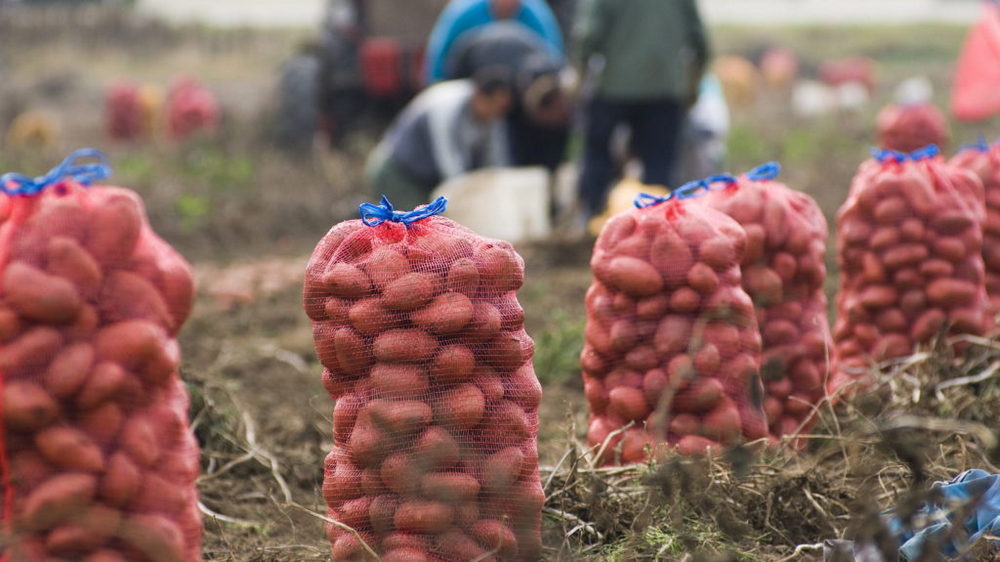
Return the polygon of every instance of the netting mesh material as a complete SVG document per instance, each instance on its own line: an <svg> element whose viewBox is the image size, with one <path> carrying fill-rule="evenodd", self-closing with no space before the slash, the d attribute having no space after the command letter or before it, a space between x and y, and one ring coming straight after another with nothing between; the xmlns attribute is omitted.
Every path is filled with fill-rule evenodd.
<svg viewBox="0 0 1000 562"><path fill-rule="evenodd" d="M911 155L884 155L863 163L855 177L847 200L837 213L837 261L840 273L833 336L835 344L835 363L829 386L834 395L850 382L867 380L874 363L911 354L919 344L926 344L942 333L984 334L990 327L981 251L983 242L984 196L981 182L973 173L947 165L934 149Z"/></svg>
<svg viewBox="0 0 1000 562"><path fill-rule="evenodd" d="M880 148L910 153L929 145L945 146L949 139L947 120L941 110L929 102L908 104L890 104L881 110L876 119L876 131Z"/></svg>
<svg viewBox="0 0 1000 562"><path fill-rule="evenodd" d="M535 560L540 556L540 517L544 498L539 478L536 441L541 388L532 366L533 343L523 329L523 312L515 296L524 276L523 261L508 243L483 238L444 217L432 216L407 225L391 222L369 227L357 219L336 225L317 245L307 268L303 305L313 324L316 349L324 368L323 382L336 403L333 415L334 447L326 458L323 489L330 517L352 528L384 561ZM334 560L366 559L366 548L354 534L334 525L327 525Z"/></svg>
<svg viewBox="0 0 1000 562"><path fill-rule="evenodd" d="M752 179L744 174L722 189L712 191L697 201L733 217L747 232L747 249L741 262L742 284L754 303L763 345L761 374L765 392L764 407L771 435L775 438L808 430L815 421L815 407L825 396L825 384L829 369L830 334L827 317L827 299L823 289L826 278L825 252L828 233L826 220L816 202L809 196L772 179Z"/></svg>
<svg viewBox="0 0 1000 562"><path fill-rule="evenodd" d="M983 245L982 252L984 261L986 290L991 301L993 313L1000 312L1000 141L990 146L984 143L980 146L967 148L961 151L949 161L952 165L973 171L981 180L985 189L986 217L983 226Z"/></svg>
<svg viewBox="0 0 1000 562"><path fill-rule="evenodd" d="M721 212L685 201L674 200L618 214L607 223L597 240L591 262L594 280L586 295L585 345L581 357L585 392L590 409L588 442L597 449L602 464L642 462L665 444L684 454L704 454L706 449L762 438L768 433L762 410L759 373L761 341L752 302L741 286L740 262L748 245L746 234L736 221Z"/></svg>
<svg viewBox="0 0 1000 562"><path fill-rule="evenodd" d="M31 197L0 197L0 382L3 388L3 522L10 539L4 555L10 561L81 560L88 562L200 560L201 525L195 482L199 469L199 448L187 424L188 398L177 371L181 355L175 337L192 307L193 281L189 265L150 229L141 200L132 192L118 187L83 187L67 179Z"/></svg>

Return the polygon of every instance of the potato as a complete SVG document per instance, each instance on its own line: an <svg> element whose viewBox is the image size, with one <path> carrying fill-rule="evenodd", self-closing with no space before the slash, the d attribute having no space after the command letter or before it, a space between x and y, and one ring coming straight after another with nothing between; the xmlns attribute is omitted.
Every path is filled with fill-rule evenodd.
<svg viewBox="0 0 1000 562"><path fill-rule="evenodd" d="M680 454L687 456L696 457L709 455L713 455L721 451L722 448L719 443L703 437L695 435L685 435L678 440L677 445L677 449Z"/></svg>
<svg viewBox="0 0 1000 562"><path fill-rule="evenodd" d="M352 305L347 301L335 298L329 298L329 303L339 311L332 311L328 304L326 316L332 321L341 324L347 322L361 335L368 337L376 335L385 329L395 327L396 323L390 312L383 308L379 297L374 297L360 300Z"/></svg>
<svg viewBox="0 0 1000 562"><path fill-rule="evenodd" d="M492 494L505 494L514 483L520 478L525 460L523 452L516 447L507 447L487 457L483 464L482 473L482 486L485 491Z"/></svg>
<svg viewBox="0 0 1000 562"><path fill-rule="evenodd" d="M959 210L945 210L936 214L931 221L931 227L939 233L945 235L952 235L959 234L968 229L974 226L972 217L966 212Z"/></svg>
<svg viewBox="0 0 1000 562"><path fill-rule="evenodd" d="M870 239L869 244L872 249L879 251L899 246L902 236L900 232L897 228L887 226L883 226L876 229L873 233Z"/></svg>
<svg viewBox="0 0 1000 562"><path fill-rule="evenodd" d="M488 367L480 367L475 370L474 375L474 382L483 393L485 399L488 404L497 402L503 398L506 392L502 378L492 369ZM514 379L511 384L512 396L516 396L516 403L526 399L530 400L530 396L525 396L520 384L520 380Z"/></svg>
<svg viewBox="0 0 1000 562"><path fill-rule="evenodd" d="M771 266L775 273L777 273L782 282L787 284L792 282L798 272L798 261L791 254L784 252L778 252L772 259Z"/></svg>
<svg viewBox="0 0 1000 562"><path fill-rule="evenodd" d="M774 270L762 265L752 265L743 270L743 286L760 307L767 307L781 302L783 286L782 279Z"/></svg>
<svg viewBox="0 0 1000 562"><path fill-rule="evenodd" d="M341 560L354 562L359 561L366 562L372 559L363 546L361 541L354 534L348 533L343 533L335 540L331 540L331 553L333 560ZM371 537L365 537L367 540Z"/></svg>
<svg viewBox="0 0 1000 562"><path fill-rule="evenodd" d="M585 376L584 381L584 394L588 402L591 413L602 416L609 402L608 393L603 384L599 379Z"/></svg>
<svg viewBox="0 0 1000 562"><path fill-rule="evenodd" d="M719 285L719 280L718 276L712 268L703 262L700 262L692 266L688 273L688 284L693 289L703 295L709 295L715 292Z"/></svg>
<svg viewBox="0 0 1000 562"><path fill-rule="evenodd" d="M939 259L930 259L920 264L919 271L922 276L927 279L934 279L942 277L951 277L954 273L954 266L947 261Z"/></svg>
<svg viewBox="0 0 1000 562"><path fill-rule="evenodd" d="M910 325L906 315L900 309L894 308L890 308L879 313L876 318L876 327L882 332L898 332L907 331Z"/></svg>
<svg viewBox="0 0 1000 562"><path fill-rule="evenodd" d="M649 345L640 345L627 352L624 359L626 367L640 371L645 371L654 367L658 364L658 357L654 348Z"/></svg>
<svg viewBox="0 0 1000 562"><path fill-rule="evenodd" d="M473 375L476 364L474 355L468 347L458 344L443 346L435 357L431 366L431 372L435 379L446 384L452 384L466 381Z"/></svg>
<svg viewBox="0 0 1000 562"><path fill-rule="evenodd" d="M503 242L496 245L490 244L485 245L477 251L474 259L480 275L480 288L492 292L502 292L518 290L524 282L524 270L523 261L508 243Z"/></svg>
<svg viewBox="0 0 1000 562"><path fill-rule="evenodd" d="M701 304L701 296L695 291L688 287L683 287L673 292L670 299L670 308L672 312L679 314L689 314L695 312Z"/></svg>
<svg viewBox="0 0 1000 562"><path fill-rule="evenodd" d="M121 448L128 453L132 460L144 467L153 467L161 457L162 452L161 441L158 437L155 421L149 416L140 414L131 416L126 422L121 435Z"/></svg>
<svg viewBox="0 0 1000 562"><path fill-rule="evenodd" d="M608 336L611 351L617 353L622 353L632 349L640 338L635 324L629 318L623 318L614 322L611 326Z"/></svg>
<svg viewBox="0 0 1000 562"><path fill-rule="evenodd" d="M376 465L385 455L386 451L392 444L386 442L385 437L368 419L359 417L352 434L348 441L348 448L353 458L359 467L366 468ZM340 465L338 465L338 473L340 470Z"/></svg>
<svg viewBox="0 0 1000 562"><path fill-rule="evenodd" d="M667 315L661 320L653 339L654 347L657 352L663 357L671 356L687 349L691 336L691 322L686 317L679 315Z"/></svg>
<svg viewBox="0 0 1000 562"><path fill-rule="evenodd" d="M373 250L363 262L359 264L367 275L376 290L380 290L397 279L411 272L409 261L393 247L385 246Z"/></svg>
<svg viewBox="0 0 1000 562"><path fill-rule="evenodd" d="M510 332L502 333L490 342L484 358L492 365L501 370L512 370L516 369L531 359L534 351L534 343L523 331L517 332Z"/></svg>
<svg viewBox="0 0 1000 562"><path fill-rule="evenodd" d="M516 371L513 375L509 376L506 382L506 386L505 397L509 400L525 410L537 410L541 402L542 396L542 387L536 375L532 364L528 362Z"/></svg>
<svg viewBox="0 0 1000 562"><path fill-rule="evenodd" d="M724 387L722 382L715 378L705 377L696 379L676 394L673 403L673 409L678 412L687 413L698 413L707 411L715 407L724 395Z"/></svg>
<svg viewBox="0 0 1000 562"><path fill-rule="evenodd" d="M434 419L440 423L461 430L468 430L478 425L482 419L485 411L485 399L478 387L473 384L464 383L445 392L435 406Z"/></svg>
<svg viewBox="0 0 1000 562"><path fill-rule="evenodd" d="M142 204L135 194L122 190L115 193L108 193L104 201L90 208L88 221L89 233L86 246L90 254L99 262L106 265L120 263L131 257L141 236L145 213Z"/></svg>
<svg viewBox="0 0 1000 562"><path fill-rule="evenodd" d="M449 267L446 279L446 285L448 290L466 295L468 297L474 297L478 291L480 284L480 274L475 262L469 258L460 258L452 263Z"/></svg>
<svg viewBox="0 0 1000 562"><path fill-rule="evenodd" d="M518 547L518 542L510 528L502 522L494 519L483 519L478 521L471 526L470 533L482 547L490 551L496 551L501 559L512 559L517 555Z"/></svg>
<svg viewBox="0 0 1000 562"><path fill-rule="evenodd" d="M888 197L878 202L873 211L873 215L875 219L879 224L893 226L898 224L910 214L911 212L907 203L902 197Z"/></svg>
<svg viewBox="0 0 1000 562"><path fill-rule="evenodd" d="M327 270L322 274L322 283L333 296L342 298L351 299L367 296L372 293L372 282L364 271L353 265L341 262L331 264Z"/></svg>
<svg viewBox="0 0 1000 562"><path fill-rule="evenodd" d="M658 271L650 263L637 258L626 256L619 256L611 260L608 266L607 277L606 281L611 285L631 295L639 297L651 296L660 292L664 286L663 279Z"/></svg>
<svg viewBox="0 0 1000 562"><path fill-rule="evenodd" d="M449 527L454 517L454 508L444 503L429 501L406 501L399 506L394 516L394 525L398 530L432 534L440 533Z"/></svg>
<svg viewBox="0 0 1000 562"><path fill-rule="evenodd" d="M931 304L944 307L957 307L969 305L973 303L977 294L977 288L973 283L957 279L941 278L943 279L937 279L929 283L926 290L927 298Z"/></svg>
<svg viewBox="0 0 1000 562"><path fill-rule="evenodd" d="M429 361L434 355L437 348L437 343L434 338L422 330L414 329L394 329L379 334L374 343L374 355L378 361L386 363L421 363ZM359 342L359 346L364 345Z"/></svg>
<svg viewBox="0 0 1000 562"><path fill-rule="evenodd" d="M446 429L439 427L430 427L420 438L417 442L414 454L431 470L442 470L450 467L460 460L460 448L456 441Z"/></svg>
<svg viewBox="0 0 1000 562"><path fill-rule="evenodd" d="M746 233L747 239L747 248L740 265L750 265L763 257L765 248L765 242L767 238L766 232L763 226L755 223L747 223L740 221Z"/></svg>
<svg viewBox="0 0 1000 562"><path fill-rule="evenodd" d="M53 477L31 491L25 498L18 527L29 531L44 529L75 516L81 515L94 498L98 482L93 474L68 472Z"/></svg>
<svg viewBox="0 0 1000 562"><path fill-rule="evenodd" d="M55 465L68 469L78 470L86 472L100 472L104 470L105 466L104 458L99 447L85 434L80 431L70 427L57 426L46 429L36 434L34 440L35 444L44 458Z"/></svg>
<svg viewBox="0 0 1000 562"><path fill-rule="evenodd" d="M129 375L121 366L115 363L105 361L97 364L76 397L76 402L79 407L85 409L94 408L103 402L112 398L122 390Z"/></svg>
<svg viewBox="0 0 1000 562"><path fill-rule="evenodd" d="M449 504L475 501L480 489L479 482L472 476L466 474L446 472L437 472L424 475L420 482L420 490L423 496L429 499Z"/></svg>
<svg viewBox="0 0 1000 562"><path fill-rule="evenodd" d="M410 435L423 429L430 423L433 417L433 412L430 406L425 402L413 400L400 401L374 400L366 406L372 420L389 439L394 439L396 443Z"/></svg>
<svg viewBox="0 0 1000 562"><path fill-rule="evenodd" d="M378 534L387 534L392 532L394 528L393 517L401 501L398 496L390 495L379 495L371 499L368 510L368 518L373 531Z"/></svg>
<svg viewBox="0 0 1000 562"><path fill-rule="evenodd" d="M663 317L669 307L670 300L666 295L660 294L640 299L636 304L636 317L642 320L658 320Z"/></svg>
<svg viewBox="0 0 1000 562"><path fill-rule="evenodd" d="M472 341L477 342L482 342L490 340L496 337L501 331L502 318L500 312L496 307L489 303L480 301L474 304L474 314L471 322L466 326L464 334Z"/></svg>
<svg viewBox="0 0 1000 562"><path fill-rule="evenodd" d="M387 550L404 549L412 549L422 551L427 551L429 547L427 539L421 535L411 533L397 532L392 532L381 541L382 548Z"/></svg>
<svg viewBox="0 0 1000 562"><path fill-rule="evenodd" d="M142 481L142 474L140 470L125 453L118 452L110 455L107 465L107 469L100 479L100 498L113 506L122 506L129 502L139 489Z"/></svg>
<svg viewBox="0 0 1000 562"><path fill-rule="evenodd" d="M687 281L688 272L695 263L694 257L689 244L670 228L661 233L652 241L650 252L650 261L665 281L667 287L676 287Z"/></svg>
<svg viewBox="0 0 1000 562"><path fill-rule="evenodd" d="M125 271L115 271L108 275L102 288L98 301L98 309L103 323L110 323L133 319L146 320L170 330L175 330L172 316L158 289L148 280L138 275Z"/></svg>
<svg viewBox="0 0 1000 562"><path fill-rule="evenodd" d="M917 265L927 258L929 254L927 246L920 244L902 244L889 248L882 255L882 261L886 268L894 270L908 266Z"/></svg>
<svg viewBox="0 0 1000 562"><path fill-rule="evenodd" d="M55 400L41 386L25 381L9 381L4 385L2 401L3 407L3 420L5 428L21 431L33 431L46 426L55 421L59 414L59 407Z"/></svg>
<svg viewBox="0 0 1000 562"><path fill-rule="evenodd" d="M56 398L66 398L78 391L86 380L95 359L94 347L86 343L78 343L63 348L53 359L43 377L43 383L48 391Z"/></svg>
<svg viewBox="0 0 1000 562"><path fill-rule="evenodd" d="M625 420L641 420L647 417L650 412L650 407L642 390L636 388L626 387L618 387L616 388L611 388L608 393L610 406L613 411Z"/></svg>
<svg viewBox="0 0 1000 562"><path fill-rule="evenodd" d="M167 336L159 326L143 320L128 320L108 325L101 329L96 338L96 347L97 357L101 360L115 362L129 370L137 369L140 373L143 367L163 351L161 347L166 342ZM148 382L161 382L151 380Z"/></svg>
<svg viewBox="0 0 1000 562"><path fill-rule="evenodd" d="M103 278L100 266L90 254L74 239L61 236L56 236L48 240L46 259L48 273L68 280L73 283L80 295L86 299L95 298L100 289Z"/></svg>
<svg viewBox="0 0 1000 562"><path fill-rule="evenodd" d="M79 427L90 436L102 447L106 447L113 443L117 437L125 418L122 408L114 402L105 402L99 406L93 409L81 412L78 417Z"/></svg>
<svg viewBox="0 0 1000 562"><path fill-rule="evenodd" d="M741 416L735 404L730 399L723 399L716 407L704 416L701 431L701 435L715 441L724 442L731 442L739 438L742 424Z"/></svg>
<svg viewBox="0 0 1000 562"><path fill-rule="evenodd" d="M161 515L147 514L136 514L125 518L121 526L119 536L122 541L134 547L154 562L183 562L185 558L185 537L181 528L167 517Z"/></svg>
<svg viewBox="0 0 1000 562"><path fill-rule="evenodd" d="M941 237L934 240L932 247L934 254L946 260L953 262L958 262L968 257L968 251L961 239L953 237Z"/></svg>
<svg viewBox="0 0 1000 562"><path fill-rule="evenodd" d="M385 398L402 399L419 397L426 393L429 387L429 382L427 374L421 366L413 364L398 364L376 363L370 373L370 379L376 392L376 396Z"/></svg>
<svg viewBox="0 0 1000 562"><path fill-rule="evenodd" d="M861 291L860 296L860 303L864 306L870 309L884 309L892 306L896 303L898 296L898 292L892 286L886 285L870 285Z"/></svg>
<svg viewBox="0 0 1000 562"><path fill-rule="evenodd" d="M372 502L372 498L363 496L345 501L338 510L339 521L353 528L360 528L369 524L369 510Z"/></svg>
<svg viewBox="0 0 1000 562"><path fill-rule="evenodd" d="M737 254L737 250L729 239L721 236L713 236L703 241L699 246L698 255L700 260L710 266L714 269L720 271L725 270L737 265L742 256Z"/></svg>
<svg viewBox="0 0 1000 562"><path fill-rule="evenodd" d="M412 313L411 319L415 325L437 335L450 335L459 332L472 320L474 309L472 302L464 294L455 292L447 292L436 297L425 307Z"/></svg>
<svg viewBox="0 0 1000 562"><path fill-rule="evenodd" d="M3 288L3 298L12 309L25 318L47 324L63 324L71 322L76 316L82 304L80 294L71 282L63 278L50 275L24 262L14 260L5 267L2 278Z"/></svg>
<svg viewBox="0 0 1000 562"><path fill-rule="evenodd" d="M717 374L721 365L721 356L718 349L714 344L708 343L694 354L693 362L697 375L704 377L706 376L711 377Z"/></svg>

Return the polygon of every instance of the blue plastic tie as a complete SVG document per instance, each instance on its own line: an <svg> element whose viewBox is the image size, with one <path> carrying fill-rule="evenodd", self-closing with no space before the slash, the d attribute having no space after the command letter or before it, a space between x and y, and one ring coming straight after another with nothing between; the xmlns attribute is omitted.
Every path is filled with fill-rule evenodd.
<svg viewBox="0 0 1000 562"><path fill-rule="evenodd" d="M932 144L907 154L903 152L873 147L870 150L873 157L879 162L884 163L890 161L894 161L900 163L911 161L915 162L935 157L939 155L940 151L937 145Z"/></svg>
<svg viewBox="0 0 1000 562"><path fill-rule="evenodd" d="M378 226L387 221L401 223L408 227L413 223L426 218L443 213L447 207L447 198L439 197L430 204L420 206L409 212L395 211L392 205L385 195L382 195L380 204L362 203L359 208L361 219L366 226L373 227Z"/></svg>
<svg viewBox="0 0 1000 562"><path fill-rule="evenodd" d="M772 161L761 165L745 174L747 178L753 181L763 181L772 180L778 177L781 172L781 167L779 163Z"/></svg>
<svg viewBox="0 0 1000 562"><path fill-rule="evenodd" d="M104 179L110 176L112 172L107 158L101 151L90 148L83 148L75 151L68 156L57 166L44 175L34 178L18 173L8 173L0 176L0 191L10 196L31 196L36 195L46 188L69 178L82 185L87 186L94 181ZM85 163L79 163L83 159L97 159L99 162Z"/></svg>
<svg viewBox="0 0 1000 562"><path fill-rule="evenodd" d="M980 133L976 143L965 144L960 147L958 151L961 152L968 150L974 150L985 153L990 150L989 142L984 134Z"/></svg>
<svg viewBox="0 0 1000 562"><path fill-rule="evenodd" d="M682 200L701 196L712 189L712 185L718 183L725 183L727 186L737 182L736 178L728 174L712 175L707 178L687 183L675 189L665 196L657 196L645 193L641 193L637 195L633 203L636 208L642 209L657 205L668 201L672 199Z"/></svg>

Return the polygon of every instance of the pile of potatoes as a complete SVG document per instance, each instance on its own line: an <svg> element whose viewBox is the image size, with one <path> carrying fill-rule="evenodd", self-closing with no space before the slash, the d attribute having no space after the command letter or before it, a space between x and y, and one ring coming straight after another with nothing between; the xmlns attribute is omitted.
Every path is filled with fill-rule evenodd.
<svg viewBox="0 0 1000 562"><path fill-rule="evenodd" d="M86 188L67 180L30 197L0 198L0 367L6 499L2 516L13 535L6 551L12 561L77 560L88 562L160 561L185 562L200 560L201 525L195 482L199 469L199 451L187 422L188 397L177 372L181 354L175 338L192 305L193 283L189 265L149 229L142 203L132 191L111 187Z"/></svg>
<svg viewBox="0 0 1000 562"><path fill-rule="evenodd" d="M950 164L974 172L981 180L985 189L986 216L983 226L983 255L985 270L985 281L987 293L991 301L993 313L1000 311L1000 141L990 146L973 147L961 151L950 160Z"/></svg>
<svg viewBox="0 0 1000 562"><path fill-rule="evenodd" d="M333 415L334 446L325 461L324 493L331 517L355 529L384 562L491 560L535 560L540 556L540 514L544 498L539 478L536 442L541 389L531 362L534 345L523 329L523 312L515 295L524 278L523 261L508 243L485 239L447 219L435 216L407 225L389 222L373 227L356 220L336 225L318 245L307 268L303 305L313 323L316 351L325 369L323 381L336 403ZM369 554L354 534L331 525L328 530L334 560L364 560Z"/></svg>
<svg viewBox="0 0 1000 562"><path fill-rule="evenodd" d="M766 436L766 426L760 404L761 391L759 376L761 340L751 299L741 286L740 264L747 248L747 236L737 222L723 213L688 201L674 200L618 214L607 223L597 240L591 262L594 280L587 293L585 343L581 358L586 398L590 406L589 443L598 449L602 464L642 462L663 444L687 455L705 454L706 450Z"/></svg>
<svg viewBox="0 0 1000 562"><path fill-rule="evenodd" d="M825 396L825 382L829 367L827 358L830 338L827 316L827 301L823 288L826 279L825 256L827 223L819 207L813 199L776 181L744 175L733 179L725 188L712 191L697 201L725 213L740 223L747 235L747 249L741 262L742 284L754 303L763 343L761 374L765 392L764 407L770 434L776 438L809 429L815 407Z"/></svg>
<svg viewBox="0 0 1000 562"><path fill-rule="evenodd" d="M928 343L941 333L983 334L992 323L988 315L982 253L984 210L982 182L971 172L946 165L934 149L908 155L883 153L862 165L854 180L849 197L837 214L837 260L840 271L836 321L834 329L835 363L829 386L834 395L849 383L868 380L873 362L910 355L917 345Z"/></svg>

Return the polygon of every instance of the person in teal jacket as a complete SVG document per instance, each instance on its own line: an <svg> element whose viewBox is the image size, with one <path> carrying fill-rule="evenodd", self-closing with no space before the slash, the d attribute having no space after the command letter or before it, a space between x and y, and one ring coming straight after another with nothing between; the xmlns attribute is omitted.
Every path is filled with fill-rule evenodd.
<svg viewBox="0 0 1000 562"><path fill-rule="evenodd" d="M695 0L583 0L577 11L574 32L576 42L575 65L591 89L584 110L584 153L579 186L580 195L588 216L600 214L616 171L609 143L616 127L623 123L631 128L632 149L643 165L643 184L669 186L673 173L686 113L697 99L699 85L709 58L709 46Z"/></svg>
<svg viewBox="0 0 1000 562"><path fill-rule="evenodd" d="M446 79L446 64L451 50L457 41L465 32L482 27L499 20L513 20L525 26L538 34L553 52L560 57L565 56L563 38L554 14L544 0L452 0L441 13L432 31L428 42L426 56L426 70L428 84Z"/></svg>

